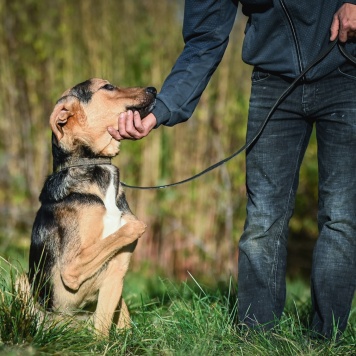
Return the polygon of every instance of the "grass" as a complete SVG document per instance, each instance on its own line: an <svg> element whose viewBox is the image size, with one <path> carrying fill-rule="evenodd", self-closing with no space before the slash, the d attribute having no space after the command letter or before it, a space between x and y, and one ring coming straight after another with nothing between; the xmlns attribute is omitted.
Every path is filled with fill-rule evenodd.
<svg viewBox="0 0 356 356"><path fill-rule="evenodd" d="M96 336L89 325L66 318L60 321L41 322L31 307L31 301L27 301L15 291L15 280L19 273L16 267L3 264L1 268L0 291L0 355L184 355L355 355L356 345L356 310L354 306L347 330L340 340L321 341L311 338L308 329L308 323L310 308L307 289L301 282L290 283L286 310L277 328L272 332L265 333L260 331L242 330L235 325L236 315L236 287L231 280L223 287L213 291L200 285L192 276L186 283L174 283L168 280L157 279L132 273L128 276L125 288L125 296L131 312L132 326L130 330L120 331L112 329L108 341Z"/></svg>

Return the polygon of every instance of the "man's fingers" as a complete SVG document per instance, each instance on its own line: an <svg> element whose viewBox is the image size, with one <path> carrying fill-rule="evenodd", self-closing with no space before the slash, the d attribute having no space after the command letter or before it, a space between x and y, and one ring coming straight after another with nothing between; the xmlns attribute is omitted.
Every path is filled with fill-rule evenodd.
<svg viewBox="0 0 356 356"><path fill-rule="evenodd" d="M334 15L332 24L330 30L331 32L330 41L334 41L337 37L338 36L339 26L340 24L339 19L337 15Z"/></svg>
<svg viewBox="0 0 356 356"><path fill-rule="evenodd" d="M338 17L342 15L339 11L334 16L332 24L330 30L331 32L330 41L332 41L338 38L340 42L346 42L348 38L348 27L346 23L344 23L340 17Z"/></svg>
<svg viewBox="0 0 356 356"><path fill-rule="evenodd" d="M134 126L138 132L143 133L145 130L144 126L143 126L141 117L140 116L139 112L135 111L133 115L133 120Z"/></svg>
<svg viewBox="0 0 356 356"><path fill-rule="evenodd" d="M126 118L124 122L125 126L124 129L127 134L132 138L133 137L135 137L136 129L135 129L133 120L134 114L132 110L128 110L126 113ZM120 114L120 119L123 115L125 114ZM120 129L120 126L119 127Z"/></svg>
<svg viewBox="0 0 356 356"><path fill-rule="evenodd" d="M345 42L349 39L355 39L356 29L356 5L348 3L344 3L340 8L334 15L332 24L330 30L331 31L330 40L335 40L338 36L339 42Z"/></svg>
<svg viewBox="0 0 356 356"><path fill-rule="evenodd" d="M126 139L136 139L141 138L137 135L140 133L136 130L134 123L134 112L131 110L127 110L129 111L120 114L118 124L118 130L121 136Z"/></svg>
<svg viewBox="0 0 356 356"><path fill-rule="evenodd" d="M156 126L157 122L156 117L152 113L148 115L143 119L141 119L139 112L129 110L120 114L118 120L118 130L112 127L108 127L108 131L114 139L119 140L128 139L133 140L137 140L141 139L149 134L154 127Z"/></svg>
<svg viewBox="0 0 356 356"><path fill-rule="evenodd" d="M120 132L116 130L116 129L112 127L108 127L108 129L107 129L110 134L115 140L119 141L123 139L119 133Z"/></svg>
<svg viewBox="0 0 356 356"><path fill-rule="evenodd" d="M130 110L127 113L127 115L125 123L126 125L125 130L128 136L130 136L126 138L137 139L139 139L143 137L142 133L143 134L145 130L144 126L143 126L139 112L136 111L134 112Z"/></svg>
<svg viewBox="0 0 356 356"><path fill-rule="evenodd" d="M126 122L128 114L127 112L124 112L119 115L118 124L118 131L123 138L125 137L126 133Z"/></svg>
<svg viewBox="0 0 356 356"><path fill-rule="evenodd" d="M118 140L127 139L138 139L142 138L145 131L145 127L143 126L141 118L139 113L135 111L129 110L120 114L118 120L118 131L112 128L108 129L108 130L112 137Z"/></svg>
<svg viewBox="0 0 356 356"><path fill-rule="evenodd" d="M339 33L339 41L344 43L345 42L347 41L348 37L348 32L346 31L340 30Z"/></svg>

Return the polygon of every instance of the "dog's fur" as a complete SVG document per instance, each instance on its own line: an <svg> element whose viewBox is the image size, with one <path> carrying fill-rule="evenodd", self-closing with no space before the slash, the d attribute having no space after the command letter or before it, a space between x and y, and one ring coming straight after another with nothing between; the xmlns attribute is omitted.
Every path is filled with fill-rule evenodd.
<svg viewBox="0 0 356 356"><path fill-rule="evenodd" d="M50 118L50 124L52 131L53 174L47 178L40 196L41 205L33 225L29 261L29 280L32 292L46 309L71 314L89 304L96 305L94 316L94 326L100 332L107 335L113 321L120 327L129 326L129 314L122 296L123 280L138 239L144 233L146 225L140 221L131 213L119 180L119 170L108 162L98 163L98 157L113 157L119 153L119 143L113 139L106 129L110 126L117 127L119 114L129 109L136 110L143 116L147 115L154 105L156 90L152 88L129 88L123 89L112 85L106 80L95 78L81 83L66 91L58 101ZM89 165L73 165L69 163L82 158L88 159Z"/></svg>

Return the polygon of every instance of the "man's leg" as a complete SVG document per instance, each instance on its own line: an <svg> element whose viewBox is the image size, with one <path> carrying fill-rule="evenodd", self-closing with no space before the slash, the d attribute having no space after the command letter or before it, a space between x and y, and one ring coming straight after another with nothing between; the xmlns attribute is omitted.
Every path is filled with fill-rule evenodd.
<svg viewBox="0 0 356 356"><path fill-rule="evenodd" d="M300 165L312 131L312 124L303 118L301 99L302 91L300 85L280 106L269 121L262 134L246 155L246 165L247 175L246 179L248 200L247 207L247 215L244 232L240 240L239 249L238 282L238 307L239 321L251 326L268 323L281 316L285 302L285 282L288 224L294 208L295 195L297 188ZM261 79L253 82L250 106L247 140L251 138L279 96L289 84L278 77L271 76L266 79ZM258 74L254 73L255 79Z"/></svg>
<svg viewBox="0 0 356 356"><path fill-rule="evenodd" d="M356 103L355 99L356 87L356 67L351 66L349 75L354 77L346 77L337 72L322 81L320 87L320 92L326 103L322 117L316 122L318 146L319 178L319 237L314 250L312 277L312 299L314 311L313 324L313 330L329 338L332 336L334 324L342 332L346 327L347 322L355 289L356 275ZM334 92L338 95L330 95Z"/></svg>

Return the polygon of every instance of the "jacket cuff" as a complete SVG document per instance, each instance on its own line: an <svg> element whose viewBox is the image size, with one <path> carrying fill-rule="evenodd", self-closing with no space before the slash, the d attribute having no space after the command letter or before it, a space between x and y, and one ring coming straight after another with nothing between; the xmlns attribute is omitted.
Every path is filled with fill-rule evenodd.
<svg viewBox="0 0 356 356"><path fill-rule="evenodd" d="M170 112L168 108L161 100L157 98L156 101L155 106L152 111L152 112L156 118L157 122L155 128L157 128L161 125L164 124L169 121L170 117Z"/></svg>

